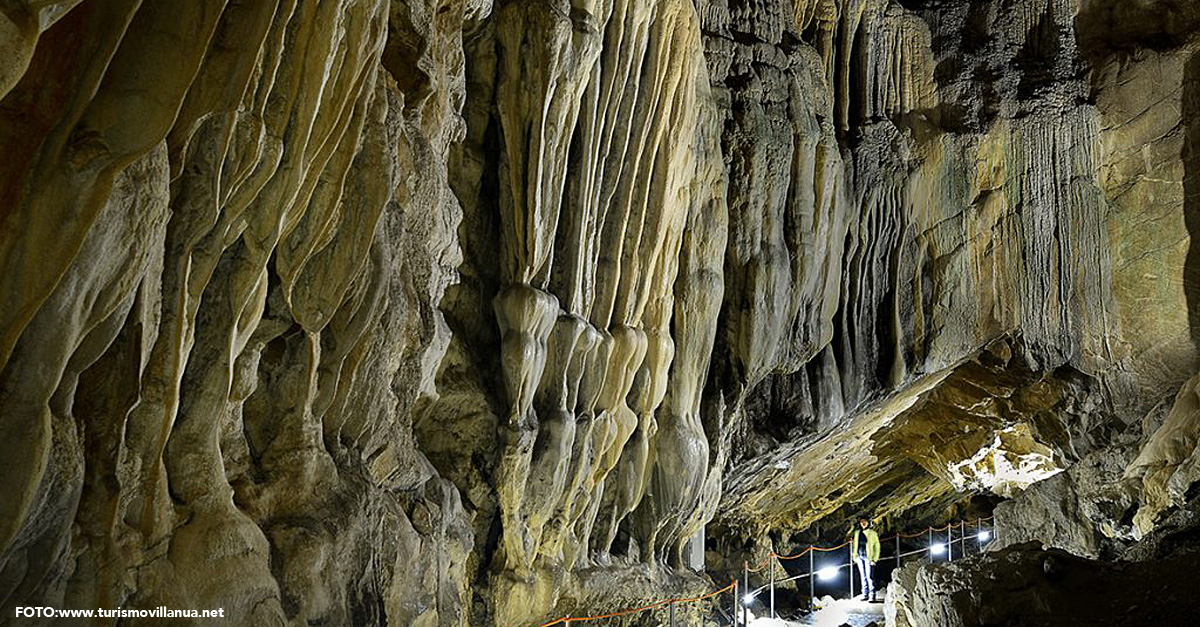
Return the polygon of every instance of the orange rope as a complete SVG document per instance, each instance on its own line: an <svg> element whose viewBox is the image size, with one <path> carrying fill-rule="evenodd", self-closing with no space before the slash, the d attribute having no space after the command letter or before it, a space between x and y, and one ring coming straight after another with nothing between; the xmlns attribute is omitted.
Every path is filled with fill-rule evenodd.
<svg viewBox="0 0 1200 627"><path fill-rule="evenodd" d="M828 548L822 547L812 547L814 550L826 552L835 551L840 549L850 544L850 540L848 540L842 544L835 547Z"/></svg>
<svg viewBox="0 0 1200 627"><path fill-rule="evenodd" d="M781 556L773 554L772 555L777 558L781 560L790 560L799 558L804 556L814 548L810 546L802 551L793 555Z"/></svg>
<svg viewBox="0 0 1200 627"><path fill-rule="evenodd" d="M898 533L888 538L881 539L880 542L893 539L897 536L904 538L912 538L924 536L931 531L936 532L946 531L952 527L960 527L964 525L978 524L984 521L992 520L995 516L990 516L985 518L979 518L972 521L965 521L958 523L951 523L941 527L927 527L926 529L913 534Z"/></svg>
<svg viewBox="0 0 1200 627"><path fill-rule="evenodd" d="M544 624L539 627L550 627L571 622L579 622L597 620L632 614L660 607L674 603L683 603L701 601L734 589L738 582L734 581L725 587L697 597L687 598L675 598L662 600L643 606L614 612L606 614L580 617L563 617Z"/></svg>
<svg viewBox="0 0 1200 627"><path fill-rule="evenodd" d="M745 568L748 572L752 572L756 573L761 571L769 564L771 555L769 555L753 567L749 566L748 563L744 563Z"/></svg>
<svg viewBox="0 0 1200 627"><path fill-rule="evenodd" d="M804 556L809 552L815 550L821 550L820 548L811 546L797 553L789 555L781 555L771 552L761 561L752 567L747 566L747 571L756 573L760 572L769 565L772 558L780 560L790 560L797 559Z"/></svg>
<svg viewBox="0 0 1200 627"><path fill-rule="evenodd" d="M670 600L677 603L684 602L692 602L701 601L718 595L734 588L737 582L732 582L724 588L706 594L698 597L688 598L674 599Z"/></svg>

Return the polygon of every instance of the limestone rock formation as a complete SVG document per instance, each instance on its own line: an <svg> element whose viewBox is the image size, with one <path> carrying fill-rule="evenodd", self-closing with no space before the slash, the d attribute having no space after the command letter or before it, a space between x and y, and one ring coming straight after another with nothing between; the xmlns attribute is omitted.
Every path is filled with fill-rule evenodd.
<svg viewBox="0 0 1200 627"><path fill-rule="evenodd" d="M224 609L238 624L331 623L455 624L469 613L466 568L474 533L457 489L438 474L414 445L412 406L431 383L448 335L435 307L459 263L454 231L461 210L447 183L448 150L463 132L453 104L462 100L461 23L485 7L457 5L433 18L435 7L374 2L16 2L4 16L32 20L10 44L29 47L27 67L6 67L0 139L5 154L0 317L0 459L0 578L7 622L14 606ZM389 72L387 58L403 56L405 75Z"/></svg>
<svg viewBox="0 0 1200 627"><path fill-rule="evenodd" d="M1010 500L997 511L1011 535L1095 557L1184 524L1200 472L1197 252L1190 237L1200 226L1200 9L1190 0L256 0L8 0L0 3L0 485L0 597L6 622L13 606L225 608L233 624L518 625L710 588L734 553L705 573L690 567L707 531L714 545L769 552L773 538L833 524L851 508L900 519L986 494Z"/></svg>
<svg viewBox="0 0 1200 627"><path fill-rule="evenodd" d="M1200 611L1200 605L1188 585L1197 560L1194 552L1156 561L1114 564L1089 560L1059 550L1043 551L1027 544L988 554L985 559L933 565L913 563L904 567L889 588L889 601L885 609L889 626L908 627L1007 625L1051 626L1122 625L1128 626L1189 624Z"/></svg>

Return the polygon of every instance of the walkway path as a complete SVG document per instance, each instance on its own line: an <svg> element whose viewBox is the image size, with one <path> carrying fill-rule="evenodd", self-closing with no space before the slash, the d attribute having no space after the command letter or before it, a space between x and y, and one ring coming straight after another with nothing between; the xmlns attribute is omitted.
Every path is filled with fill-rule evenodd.
<svg viewBox="0 0 1200 627"><path fill-rule="evenodd" d="M758 618L751 621L749 627L839 627L846 624L856 627L865 627L873 622L881 626L884 622L884 606L882 602L871 603L850 599L835 600L828 596L818 600L818 610L810 615L791 621L766 618Z"/></svg>

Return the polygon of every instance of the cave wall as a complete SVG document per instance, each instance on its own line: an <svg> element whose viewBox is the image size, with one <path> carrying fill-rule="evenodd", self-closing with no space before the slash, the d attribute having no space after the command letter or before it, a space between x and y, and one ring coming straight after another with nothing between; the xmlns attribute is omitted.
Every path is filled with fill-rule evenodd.
<svg viewBox="0 0 1200 627"><path fill-rule="evenodd" d="M222 608L242 624L325 623L455 624L467 615L466 562L473 536L459 492L426 461L412 441L412 406L431 383L448 335L436 307L459 262L454 230L461 210L447 183L447 153L463 132L454 104L462 99L461 23L481 6L434 7L381 2L131 2L12 3L3 12L27 67L6 67L0 138L4 150L2 369L0 569L7 622L14 606ZM390 54L418 66L399 78L386 68Z"/></svg>
<svg viewBox="0 0 1200 627"><path fill-rule="evenodd" d="M0 10L0 173L0 491L0 585L6 606L225 608L241 624L513 624L709 586L682 566L685 547L705 526L734 538L803 529L850 506L886 515L981 490L1011 496L1125 437L1148 439L1179 388L1196 370L1193 225L1197 145L1196 9L1181 1L603 0L596 2L356 1L18 1ZM1191 486L1192 411L1181 408L1124 484L1127 505L1149 493L1141 521L1152 521Z"/></svg>
<svg viewBox="0 0 1200 627"><path fill-rule="evenodd" d="M748 430L716 521L731 534L756 537L767 531L801 531L824 517L865 512L883 518L954 493L985 491L1008 497L1112 446L1129 462L1129 447L1151 436L1152 422L1197 367L1190 300L1189 174L1187 68L1196 51L1197 10L1186 3L1038 2L1005 3L908 2L887 4L874 19L870 8L834 13L835 20L849 20L851 64L841 92L833 70L833 98L849 95L835 111L851 195L838 310L827 354L799 369L777 368L744 401ZM869 58L881 39L895 55Z"/></svg>

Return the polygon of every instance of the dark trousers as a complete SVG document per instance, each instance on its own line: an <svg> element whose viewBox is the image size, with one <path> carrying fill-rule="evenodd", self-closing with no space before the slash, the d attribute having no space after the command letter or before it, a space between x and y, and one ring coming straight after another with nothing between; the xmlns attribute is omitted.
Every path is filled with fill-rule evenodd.
<svg viewBox="0 0 1200 627"><path fill-rule="evenodd" d="M872 565L869 559L864 555L861 554L857 556L856 561L860 575L861 587L862 593L869 597L874 595L875 591L872 576Z"/></svg>

